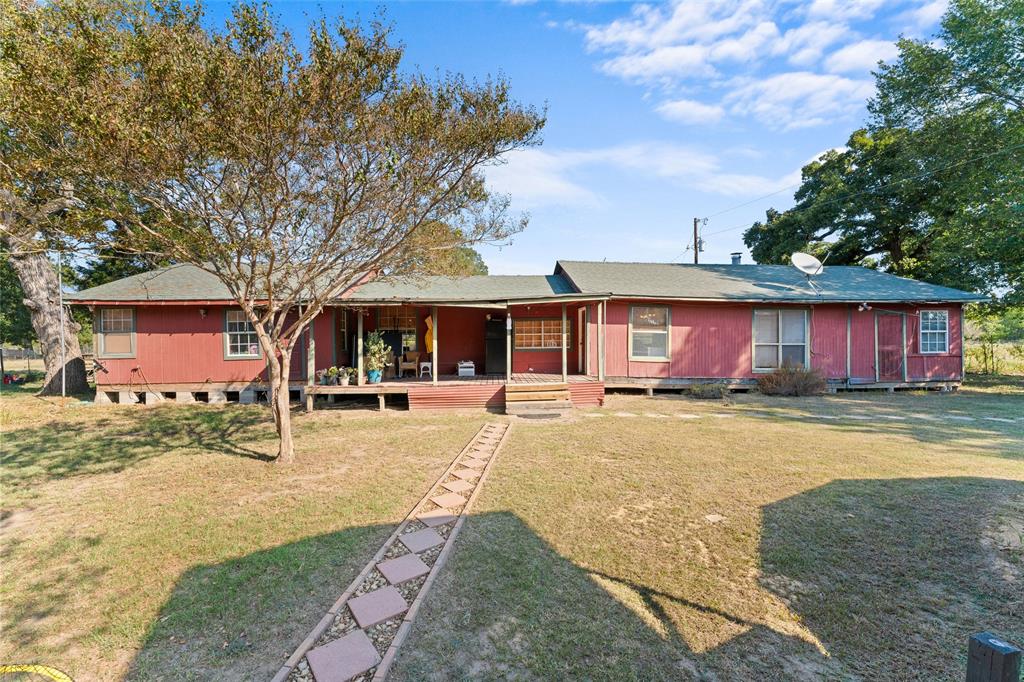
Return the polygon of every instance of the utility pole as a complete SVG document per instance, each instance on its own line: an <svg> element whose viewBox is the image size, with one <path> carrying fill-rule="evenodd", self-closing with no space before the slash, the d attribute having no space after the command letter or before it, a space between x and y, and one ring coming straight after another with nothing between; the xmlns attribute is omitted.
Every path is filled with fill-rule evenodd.
<svg viewBox="0 0 1024 682"><path fill-rule="evenodd" d="M693 220L693 236L694 264L699 264L699 259L700 246L699 237L699 218L695 217Z"/></svg>

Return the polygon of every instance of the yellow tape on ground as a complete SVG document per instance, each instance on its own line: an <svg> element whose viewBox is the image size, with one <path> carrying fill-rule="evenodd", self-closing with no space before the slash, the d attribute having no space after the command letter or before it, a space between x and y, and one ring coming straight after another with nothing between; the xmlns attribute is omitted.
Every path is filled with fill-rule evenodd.
<svg viewBox="0 0 1024 682"><path fill-rule="evenodd" d="M48 666L36 664L0 664L0 675L23 673L29 673L39 675L50 678L56 682L74 682L70 676L55 668Z"/></svg>

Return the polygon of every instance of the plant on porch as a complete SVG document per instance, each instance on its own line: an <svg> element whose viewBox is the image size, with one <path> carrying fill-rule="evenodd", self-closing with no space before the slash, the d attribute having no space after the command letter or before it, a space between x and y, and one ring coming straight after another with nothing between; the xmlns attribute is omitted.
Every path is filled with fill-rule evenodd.
<svg viewBox="0 0 1024 682"><path fill-rule="evenodd" d="M512 150L538 143L543 115L510 99L508 82L498 79L475 83L458 76L428 78L400 65L402 49L391 44L389 30L380 24L313 22L302 50L263 5L237 4L221 30L213 29L200 4L57 0L50 3L5 3L15 21L31 26L18 53L39 56L38 62L5 61L7 80L19 93L16 104L45 114L24 120L42 122L97 158L74 167L110 192L90 210L92 228L85 236L101 245L112 220L124 229L118 243L119 253L142 253L194 265L216 276L228 289L251 326L267 363L273 417L279 437L279 462L294 459L288 393L293 352L311 321L329 303L372 276L416 275L423 272L421 228L443 222L451 228L443 249L504 240L525 226L526 219L509 216L507 198L489 194L482 170ZM82 44L113 57L100 110L105 126L65 105L61 83L46 65L83 62ZM39 168L57 164L55 159L37 158Z"/></svg>
<svg viewBox="0 0 1024 682"><path fill-rule="evenodd" d="M372 383L380 383L383 370L388 364L388 360L392 350L391 346L387 345L379 331L373 331L368 334L365 342L364 363L367 373L368 380Z"/></svg>

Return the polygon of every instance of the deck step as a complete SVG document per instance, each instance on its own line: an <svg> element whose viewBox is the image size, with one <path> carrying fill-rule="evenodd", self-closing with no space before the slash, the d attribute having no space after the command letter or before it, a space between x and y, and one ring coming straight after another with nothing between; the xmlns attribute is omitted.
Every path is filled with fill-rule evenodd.
<svg viewBox="0 0 1024 682"><path fill-rule="evenodd" d="M572 403L567 400L553 401L523 402L506 404L505 412L509 415L523 416L528 415L559 415L571 412L572 408Z"/></svg>
<svg viewBox="0 0 1024 682"><path fill-rule="evenodd" d="M538 382L534 383L510 383L506 385L506 393L525 393L542 391L561 390L568 390L568 383L562 382Z"/></svg>
<svg viewBox="0 0 1024 682"><path fill-rule="evenodd" d="M570 392L567 390L558 390L512 393L506 393L505 399L506 403L513 402L542 402L563 400L566 401L570 400Z"/></svg>

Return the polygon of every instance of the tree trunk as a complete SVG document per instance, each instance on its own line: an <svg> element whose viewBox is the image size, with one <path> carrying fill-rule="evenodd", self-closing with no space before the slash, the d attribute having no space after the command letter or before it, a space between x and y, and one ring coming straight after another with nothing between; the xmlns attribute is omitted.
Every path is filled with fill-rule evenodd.
<svg viewBox="0 0 1024 682"><path fill-rule="evenodd" d="M279 438L279 448L277 458L277 463L286 464L294 462L294 442L292 437L289 386L290 362L290 351L283 352L278 361L270 361L271 394L271 407L275 425Z"/></svg>
<svg viewBox="0 0 1024 682"><path fill-rule="evenodd" d="M12 254L11 263L19 279L25 295L24 303L29 310L32 324L40 343L45 369L45 380L39 395L60 395L62 385L61 368L61 313L58 278L54 267L45 254L45 253ZM69 311L64 312L64 351L65 389L68 394L79 394L88 392L85 363L81 352L77 334L80 326L72 320Z"/></svg>

